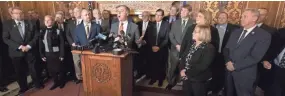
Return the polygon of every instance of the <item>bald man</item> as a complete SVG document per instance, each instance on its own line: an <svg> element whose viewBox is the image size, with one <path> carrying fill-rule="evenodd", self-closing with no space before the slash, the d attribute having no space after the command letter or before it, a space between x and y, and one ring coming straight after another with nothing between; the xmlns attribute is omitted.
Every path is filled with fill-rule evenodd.
<svg viewBox="0 0 285 96"><path fill-rule="evenodd" d="M101 31L100 25L96 24L95 22L91 22L91 11L87 10L88 9L83 9L81 13L81 17L83 21L81 24L77 25L77 26L74 31L74 46L86 46L90 40L95 39L96 37ZM81 62L80 64L81 59L79 54L73 54L73 57L75 66L75 70L77 79L81 82L82 78L81 67Z"/></svg>
<svg viewBox="0 0 285 96"><path fill-rule="evenodd" d="M259 65L258 67L259 75L256 82L257 86L261 88L264 92L266 94L268 94L268 89L269 91L270 86L273 82L271 76L272 74L273 76L273 72L269 69L271 69L270 59L271 61L273 56L277 54L275 54L272 52L270 51L273 51L272 47L274 47L273 44L279 41L274 40L279 37L275 34L277 30L273 27L269 27L271 26L265 24L266 19L267 21L268 15L268 10L265 8L259 8L258 10L260 13L260 15L257 22L258 22L257 26L265 30L271 34L272 38L269 50L267 52L260 63L257 65Z"/></svg>
<svg viewBox="0 0 285 96"><path fill-rule="evenodd" d="M73 9L74 20L69 20L68 23L65 33L66 34L66 38L68 42L69 46L68 49L66 49L67 54L73 54L71 52L71 48L69 47L74 46L75 46L74 40L75 34L74 36L74 31L77 25L81 24L82 23L81 14L82 9L78 7L77 7ZM69 58L73 61L69 61L71 62L66 64L71 64L73 65L68 66L67 70L69 70L70 76L69 76L71 80L73 80L76 84L77 82L77 84L81 82L79 77L75 75L77 74L81 74L80 67L81 66L77 66L78 64L73 60L78 60L77 55L75 54L76 56L74 57L70 56L72 57L67 57L65 58ZM78 77L79 79L76 78ZM70 55L66 55L68 56Z"/></svg>

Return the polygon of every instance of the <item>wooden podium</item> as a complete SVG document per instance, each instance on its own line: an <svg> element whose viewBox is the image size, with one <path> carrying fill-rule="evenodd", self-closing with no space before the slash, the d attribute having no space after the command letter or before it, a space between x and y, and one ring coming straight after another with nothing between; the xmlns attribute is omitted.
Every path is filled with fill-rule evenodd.
<svg viewBox="0 0 285 96"><path fill-rule="evenodd" d="M132 81L133 76L132 65L132 58L131 54L127 53L125 53L121 55L114 55L111 53L102 53L96 54L90 51L72 51L72 53L77 54L81 54L82 75L83 77L84 96L132 96L132 85L133 79Z"/></svg>

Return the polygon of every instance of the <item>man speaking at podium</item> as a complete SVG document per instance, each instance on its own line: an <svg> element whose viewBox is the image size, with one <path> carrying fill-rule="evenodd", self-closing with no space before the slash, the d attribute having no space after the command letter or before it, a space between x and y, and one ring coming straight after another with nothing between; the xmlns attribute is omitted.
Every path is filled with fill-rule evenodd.
<svg viewBox="0 0 285 96"><path fill-rule="evenodd" d="M126 36L127 38L127 44L128 48L134 48L134 46L140 46L140 43L138 43L142 40L139 40L139 33L138 26L134 23L130 22L126 19L128 19L129 12L130 14L130 9L125 5L120 5L116 7L117 9L117 15L119 22L113 23L111 26L111 34L114 33L116 35L121 35L122 37Z"/></svg>
<svg viewBox="0 0 285 96"><path fill-rule="evenodd" d="M85 9L83 9L81 13L81 18L83 19L83 23L80 24L76 26L76 28L74 32L74 39L75 45L72 46L87 46L89 43L89 41L95 39L98 34L99 34L101 30L99 25L94 22L91 22L91 12L89 10ZM74 53L73 57L75 65L76 76L79 81L82 82L82 75L81 68L76 67L76 66L81 65L81 61L80 54L75 55Z"/></svg>

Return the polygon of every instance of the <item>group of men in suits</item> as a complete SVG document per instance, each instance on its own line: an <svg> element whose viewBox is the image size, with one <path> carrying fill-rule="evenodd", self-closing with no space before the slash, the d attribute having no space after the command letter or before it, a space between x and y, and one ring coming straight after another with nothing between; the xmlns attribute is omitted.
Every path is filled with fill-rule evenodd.
<svg viewBox="0 0 285 96"><path fill-rule="evenodd" d="M183 38L191 38L189 37L184 37L187 29L195 23L189 14L191 11L190 5L183 5L180 9L174 6L171 7L170 16L164 18L164 10L158 9L155 13L155 22L150 21L150 13L146 11L142 13L142 20L136 24L130 20L130 9L125 5L116 6L117 12L117 19L113 20L110 19L110 13L105 9L102 16L100 10L96 9L92 11L95 19L92 21L92 15L90 10L75 7L72 11L71 19L64 21L64 15L60 13L55 14L57 28L65 31L65 50L70 59L64 59L68 70L64 71L70 74L78 85L82 80L81 65L80 54L71 54L70 46L82 46L87 45L89 40L96 38L99 33L106 34L124 35L129 38L127 44L129 48L135 49L140 53L135 56L134 63L135 69L138 73L134 79L138 79L146 73L147 78L151 79L149 83L150 85L154 84L158 79L158 86L163 86L163 81L166 77L169 84L165 89L169 90L176 85L180 78L177 68L179 60L179 56L180 48ZM242 15L241 22L241 27L228 22L228 14L224 12L220 12L217 17L218 22L214 26L218 31L220 40L217 54L212 67L212 78L209 90L211 90L214 96L225 87L227 96L231 96L235 93L239 96L253 96L254 90L257 86L263 89L266 96L281 96L281 92L285 92L282 71L284 74L285 60L283 57L284 51L284 44L280 41L285 40L284 29L277 30L263 23L266 20L268 11L263 8L257 9L246 9ZM35 22L31 22L24 19L22 10L18 8L12 8L11 11L12 20L9 20L4 23L3 40L9 47L9 53L17 75L17 81L21 89L20 94L28 90L28 86L26 78L26 67L30 72L36 88L40 88L44 87L40 77L41 73L37 68L38 65L36 61L38 32ZM109 14L109 18L105 19ZM168 55L170 63L168 63ZM177 16L178 12L180 16ZM271 76L273 78L267 78Z"/></svg>

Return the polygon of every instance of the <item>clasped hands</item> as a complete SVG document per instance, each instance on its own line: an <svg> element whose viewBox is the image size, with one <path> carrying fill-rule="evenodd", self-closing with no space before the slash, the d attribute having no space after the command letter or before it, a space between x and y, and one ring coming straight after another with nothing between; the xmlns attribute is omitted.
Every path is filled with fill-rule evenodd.
<svg viewBox="0 0 285 96"><path fill-rule="evenodd" d="M143 40L144 36L142 36L135 42L139 44L143 44L143 45L147 43L145 42L147 41Z"/></svg>
<svg viewBox="0 0 285 96"><path fill-rule="evenodd" d="M21 45L19 49L23 52L27 52L31 49L29 47Z"/></svg>
<svg viewBox="0 0 285 96"><path fill-rule="evenodd" d="M153 46L152 49L153 52L158 52L160 48L157 46Z"/></svg>
<svg viewBox="0 0 285 96"><path fill-rule="evenodd" d="M226 63L226 67L228 71L234 71L235 69L232 62L230 61Z"/></svg>

